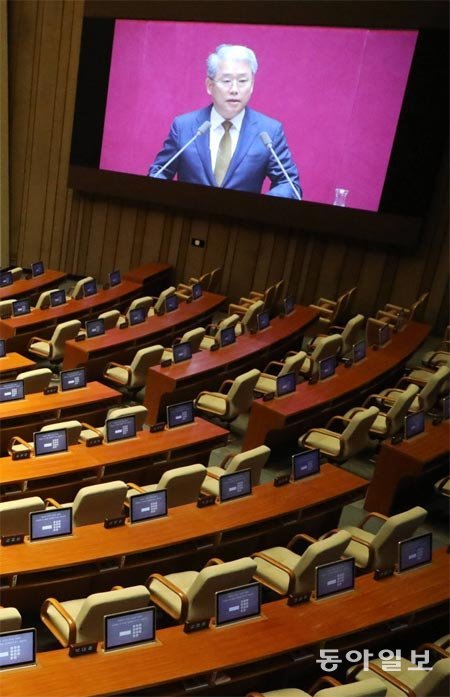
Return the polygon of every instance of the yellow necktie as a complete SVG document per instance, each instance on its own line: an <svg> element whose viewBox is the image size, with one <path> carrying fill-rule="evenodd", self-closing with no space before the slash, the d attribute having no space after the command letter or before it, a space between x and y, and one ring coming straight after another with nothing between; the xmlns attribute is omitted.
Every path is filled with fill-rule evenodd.
<svg viewBox="0 0 450 697"><path fill-rule="evenodd" d="M214 172L214 175L218 186L221 186L226 174L231 158L231 139L230 130L232 126L232 121L225 120L222 125L225 131L220 141L218 149Z"/></svg>

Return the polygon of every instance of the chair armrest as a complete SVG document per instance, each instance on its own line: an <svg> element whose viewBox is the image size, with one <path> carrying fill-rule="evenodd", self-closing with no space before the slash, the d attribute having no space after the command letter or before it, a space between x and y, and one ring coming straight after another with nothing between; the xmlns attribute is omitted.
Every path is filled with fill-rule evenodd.
<svg viewBox="0 0 450 697"><path fill-rule="evenodd" d="M231 303L233 304L230 304L228 310L228 314L237 314L241 317L243 317L249 308L247 307L235 304Z"/></svg>
<svg viewBox="0 0 450 697"><path fill-rule="evenodd" d="M262 299L264 298L264 293L262 292L255 291L251 291L249 295L253 300Z"/></svg>
<svg viewBox="0 0 450 697"><path fill-rule="evenodd" d="M231 388L231 385L232 387L234 381L230 379L226 379L228 380L223 381L219 389L219 392L223 394L227 394Z"/></svg>
<svg viewBox="0 0 450 697"><path fill-rule="evenodd" d="M19 436L13 436L10 441L7 448L9 455L11 455L13 450L14 446L19 444L23 446L28 450L33 453L34 448L32 444L29 443L23 439Z"/></svg>
<svg viewBox="0 0 450 697"><path fill-rule="evenodd" d="M149 587L152 579L159 581L163 585L174 593L180 598L181 604L181 610L179 619L183 623L187 616L189 608L189 603L187 595L164 576L158 573L153 573L146 581L146 586ZM161 605L160 606L173 617L171 610L163 603L160 600ZM151 596L151 589L150 594Z"/></svg>
<svg viewBox="0 0 450 697"><path fill-rule="evenodd" d="M326 317L324 318L331 319L334 315L333 311L322 306L313 304L311 304L308 306L319 311L321 316Z"/></svg>
<svg viewBox="0 0 450 697"><path fill-rule="evenodd" d="M420 645L417 650L418 652L424 650L432 651L439 655L440 658L448 658L450 654L444 647L431 642L427 642Z"/></svg>
<svg viewBox="0 0 450 697"><path fill-rule="evenodd" d="M369 553L368 561L367 566L366 568L370 569L372 566L375 551L371 543L356 536L357 535L352 535L351 538L353 541L358 543L367 548Z"/></svg>
<svg viewBox="0 0 450 697"><path fill-rule="evenodd" d="M86 422L81 422L81 424L86 430L90 430L97 434L97 435L102 437L103 440L104 436L104 435L102 431L101 431L97 428L91 425Z"/></svg>
<svg viewBox="0 0 450 697"><path fill-rule="evenodd" d="M239 305L249 305L254 304L252 303L256 300L251 297L247 298L245 297L241 297L239 303Z"/></svg>
<svg viewBox="0 0 450 697"><path fill-rule="evenodd" d="M327 423L325 428L330 429L330 426L336 421L344 423L346 425L350 423L351 419L338 415L334 415Z"/></svg>
<svg viewBox="0 0 450 697"><path fill-rule="evenodd" d="M190 279L189 277L189 285L191 286L199 282L200 282L198 278L191 277ZM181 284L179 285L184 285L182 284Z"/></svg>
<svg viewBox="0 0 450 697"><path fill-rule="evenodd" d="M409 312L409 309L394 304L388 303L386 303L383 309L389 312L397 312L395 313L404 312Z"/></svg>
<svg viewBox="0 0 450 697"><path fill-rule="evenodd" d="M213 557L207 561L204 568L215 565L223 564L224 563L222 559L215 557Z"/></svg>
<svg viewBox="0 0 450 697"><path fill-rule="evenodd" d="M224 469L226 469L226 463L228 463L235 455L231 453L230 453L224 457L219 466L220 467Z"/></svg>
<svg viewBox="0 0 450 697"><path fill-rule="evenodd" d="M378 513L379 512L369 512L364 518L358 526L359 527L363 529L365 525L370 519L374 518L383 522L385 522L389 519L386 515Z"/></svg>
<svg viewBox="0 0 450 697"><path fill-rule="evenodd" d="M206 476L214 479L218 481L220 478L220 477L217 473L209 471L208 472L208 467L206 471Z"/></svg>
<svg viewBox="0 0 450 697"><path fill-rule="evenodd" d="M33 343L41 342L47 344L49 347L49 356L47 357L51 358L52 356L53 351L53 347L50 341L47 340L37 336L34 336L29 339L27 350L28 350L32 347Z"/></svg>
<svg viewBox="0 0 450 697"><path fill-rule="evenodd" d="M383 320L385 318L390 319L394 322L397 322L398 318L398 314L392 312L388 312L384 310L378 310L376 314L375 319L379 320Z"/></svg>
<svg viewBox="0 0 450 697"><path fill-rule="evenodd" d="M342 683L335 679L330 676L321 676L312 686L309 691L310 696L314 696L322 687L326 688L328 686L335 687L342 686Z"/></svg>
<svg viewBox="0 0 450 697"><path fill-rule="evenodd" d="M218 327L218 325L216 324L211 324L208 324L205 329L205 335L211 335L211 332L215 333L217 331Z"/></svg>
<svg viewBox="0 0 450 697"><path fill-rule="evenodd" d="M308 543L308 545L313 543L317 541L317 539L305 533L299 533L294 536L287 544L287 548L291 550L295 545L298 541L304 541Z"/></svg>
<svg viewBox="0 0 450 697"><path fill-rule="evenodd" d="M132 482L127 482L127 487L140 493L145 493L145 489L144 489L141 487Z"/></svg>
<svg viewBox="0 0 450 697"><path fill-rule="evenodd" d="M288 587L288 594L293 593L293 588L295 584L295 575L293 571L289 568L280 562L267 555L263 552L258 552L252 555L253 560L258 558L263 560L287 574L289 578ZM258 578L257 573L254 576L254 578ZM267 584L267 581L264 582Z"/></svg>
<svg viewBox="0 0 450 697"><path fill-rule="evenodd" d="M317 304L320 306L323 305L328 305L332 307L333 308L335 308L337 303L335 300L324 298L320 297Z"/></svg>
<svg viewBox="0 0 450 697"><path fill-rule="evenodd" d="M62 645L66 646L66 639L53 624L50 619L48 614L48 610L51 605L54 608L68 624L69 631L68 636L68 645L72 644L76 642L77 628L74 619L57 599L50 597L45 600L41 608L40 615L43 622L55 634Z"/></svg>
<svg viewBox="0 0 450 697"><path fill-rule="evenodd" d="M63 506L53 498L49 497L50 498L46 498L45 501L46 506L49 505L53 506L56 508L62 508Z"/></svg>
<svg viewBox="0 0 450 697"><path fill-rule="evenodd" d="M272 377L278 375L278 374L283 367L283 362L273 360L275 361L270 361L265 367L262 372L262 374L267 374ZM280 369L276 372L269 372L275 368L279 368ZM295 352L292 353L295 355Z"/></svg>
<svg viewBox="0 0 450 697"><path fill-rule="evenodd" d="M130 374L131 374L131 367L117 362L112 361L108 363L107 363L104 369L104 371L103 375L105 376L107 370L112 367L117 367L121 368L125 370Z"/></svg>
<svg viewBox="0 0 450 697"><path fill-rule="evenodd" d="M402 692L408 697L416 697L416 693L408 686L401 682L389 672L382 671L382 668L372 663L368 663L369 670ZM365 666L363 664L358 664L352 668L348 674L348 675L352 680L354 675Z"/></svg>

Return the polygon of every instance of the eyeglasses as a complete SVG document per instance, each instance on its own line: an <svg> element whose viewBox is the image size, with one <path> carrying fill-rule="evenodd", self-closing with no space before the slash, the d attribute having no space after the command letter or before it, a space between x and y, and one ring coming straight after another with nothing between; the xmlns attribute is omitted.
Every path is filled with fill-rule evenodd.
<svg viewBox="0 0 450 697"><path fill-rule="evenodd" d="M235 81L238 88L244 88L251 84L251 78L244 77L238 78L224 77L212 81L223 87L227 88L231 86Z"/></svg>

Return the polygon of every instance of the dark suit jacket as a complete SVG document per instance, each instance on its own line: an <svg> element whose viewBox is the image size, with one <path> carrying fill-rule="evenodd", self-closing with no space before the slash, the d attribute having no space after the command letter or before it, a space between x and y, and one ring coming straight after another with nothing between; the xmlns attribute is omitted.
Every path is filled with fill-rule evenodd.
<svg viewBox="0 0 450 697"><path fill-rule="evenodd" d="M274 149L297 189L301 192L297 169L291 157L281 123L247 107L242 124L237 145L221 187L260 193L266 175L271 181L270 195L291 198L296 198L280 167L258 135L264 131L268 133L273 143ZM212 186L217 186L212 170L209 143L209 132L197 138L159 177L165 179L172 179L177 173L179 181ZM206 107L174 118L168 137L149 170L149 176L158 177L158 171L196 132L200 125L210 119L211 106Z"/></svg>

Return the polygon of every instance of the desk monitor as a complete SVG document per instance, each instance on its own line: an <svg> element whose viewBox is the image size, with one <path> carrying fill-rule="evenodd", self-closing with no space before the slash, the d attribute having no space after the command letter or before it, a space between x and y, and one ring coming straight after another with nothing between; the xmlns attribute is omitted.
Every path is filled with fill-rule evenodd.
<svg viewBox="0 0 450 697"><path fill-rule="evenodd" d="M257 325L258 331L264 330L270 326L270 314L268 310L265 310L257 314Z"/></svg>
<svg viewBox="0 0 450 697"><path fill-rule="evenodd" d="M220 331L219 338L220 346L223 347L227 346L236 342L236 338L235 327L229 327L225 328Z"/></svg>
<svg viewBox="0 0 450 697"><path fill-rule="evenodd" d="M52 291L50 294L50 306L52 307L56 307L62 305L66 303L66 294L64 289L57 289L59 290Z"/></svg>
<svg viewBox="0 0 450 697"><path fill-rule="evenodd" d="M423 432L425 427L425 412L422 410L414 413L411 413L404 417L404 435L405 439L411 438Z"/></svg>
<svg viewBox="0 0 450 697"><path fill-rule="evenodd" d="M14 401L24 399L25 394L24 391L24 380L13 380L15 381L4 382L0 383L0 403L5 402Z"/></svg>
<svg viewBox="0 0 450 697"><path fill-rule="evenodd" d="M172 349L173 355L173 359L174 363L178 363L192 358L192 345L190 341L181 342L173 345Z"/></svg>
<svg viewBox="0 0 450 697"><path fill-rule="evenodd" d="M105 324L103 319L96 319L94 320L86 321L85 325L87 337L90 338L98 336L105 334Z"/></svg>
<svg viewBox="0 0 450 697"><path fill-rule="evenodd" d="M60 375L61 385L61 390L66 391L86 387L86 372L85 367L71 370L61 371Z"/></svg>
<svg viewBox="0 0 450 697"><path fill-rule="evenodd" d="M194 283L191 290L192 299L194 300L198 299L203 296L202 295L202 287L200 283Z"/></svg>
<svg viewBox="0 0 450 697"><path fill-rule="evenodd" d="M2 287L12 285L13 281L13 276L11 272L8 271L0 273L0 287Z"/></svg>
<svg viewBox="0 0 450 697"><path fill-rule="evenodd" d="M450 396L445 396L441 401L442 405L442 409L443 419L449 419L450 417ZM2 355L0 350L0 356Z"/></svg>
<svg viewBox="0 0 450 697"><path fill-rule="evenodd" d="M31 512L29 515L30 519L29 536L31 542L65 536L72 535L73 519L73 512L70 506L65 508L57 508L45 511Z"/></svg>
<svg viewBox="0 0 450 697"><path fill-rule="evenodd" d="M45 269L43 261L39 261L31 264L31 268L32 276L33 277L39 276L44 274Z"/></svg>
<svg viewBox="0 0 450 697"><path fill-rule="evenodd" d="M30 301L25 299L17 300L12 303L12 314L14 317L29 314L31 310Z"/></svg>
<svg viewBox="0 0 450 697"><path fill-rule="evenodd" d="M106 436L106 442L113 442L126 439L134 438L136 435L136 418L134 414L133 415L107 419L105 424Z"/></svg>
<svg viewBox="0 0 450 697"><path fill-rule="evenodd" d="M136 494L129 498L130 510L130 521L132 524L167 516L167 490L164 489L155 491Z"/></svg>
<svg viewBox="0 0 450 697"><path fill-rule="evenodd" d="M121 282L121 274L120 270L115 270L109 273L109 283L110 287L118 286Z"/></svg>
<svg viewBox="0 0 450 697"><path fill-rule="evenodd" d="M177 309L178 307L179 302L178 301L178 297L174 294L168 296L165 300L165 312L168 313Z"/></svg>
<svg viewBox="0 0 450 697"><path fill-rule="evenodd" d="M253 582L245 585L221 591L215 592L215 623L217 627L244 620L257 617L261 615L261 585L257 582Z"/></svg>
<svg viewBox="0 0 450 697"><path fill-rule="evenodd" d="M383 346L390 340L391 332L390 325L386 324L381 327L379 327L378 332L378 344L380 347Z"/></svg>
<svg viewBox="0 0 450 697"><path fill-rule="evenodd" d="M172 405L166 407L168 429L189 424L194 422L194 410L193 401L187 401L185 402Z"/></svg>
<svg viewBox="0 0 450 697"><path fill-rule="evenodd" d="M353 557L322 565L316 567L315 599L320 599L343 592L354 589L355 577L355 561Z"/></svg>
<svg viewBox="0 0 450 697"><path fill-rule="evenodd" d="M35 432L33 435L34 449L35 456L42 456L64 452L68 451L68 444L67 429L64 428L56 430Z"/></svg>
<svg viewBox="0 0 450 697"><path fill-rule="evenodd" d="M283 303L283 307L285 315L288 315L294 311L295 305L294 297L291 295L284 298Z"/></svg>
<svg viewBox="0 0 450 697"><path fill-rule="evenodd" d="M292 455L292 477L293 481L296 481L312 475L320 473L320 450L318 449L309 450Z"/></svg>
<svg viewBox="0 0 450 697"><path fill-rule="evenodd" d="M353 362L356 363L362 360L366 357L366 343L364 338L353 345Z"/></svg>
<svg viewBox="0 0 450 697"><path fill-rule="evenodd" d="M104 651L116 650L154 641L156 634L156 612L154 606L149 606L144 608L122 612L110 615L105 615L104 620Z"/></svg>
<svg viewBox="0 0 450 697"><path fill-rule="evenodd" d="M319 380L323 380L331 377L335 374L336 366L336 358L334 355L319 361Z"/></svg>
<svg viewBox="0 0 450 697"><path fill-rule="evenodd" d="M93 280L86 281L83 285L83 297L89 297L95 295L97 292L97 283L95 279L91 279Z"/></svg>
<svg viewBox="0 0 450 697"><path fill-rule="evenodd" d="M432 559L432 533L430 532L403 540L398 543L398 571L399 573L430 563Z"/></svg>
<svg viewBox="0 0 450 697"><path fill-rule="evenodd" d="M132 326L142 323L145 321L147 313L146 309L143 307L139 307L129 311L128 318L129 316L129 325Z"/></svg>
<svg viewBox="0 0 450 697"><path fill-rule="evenodd" d="M0 358L5 357L6 355L6 344L4 339L0 339Z"/></svg>
<svg viewBox="0 0 450 697"><path fill-rule="evenodd" d="M296 391L297 381L296 374L293 372L290 372L276 378L276 396L279 397L292 393Z"/></svg>
<svg viewBox="0 0 450 697"><path fill-rule="evenodd" d="M0 633L0 670L4 670L9 669L36 665L36 628L24 629Z"/></svg>
<svg viewBox="0 0 450 697"><path fill-rule="evenodd" d="M222 475L219 479L219 499L221 503L227 501L247 496L252 493L251 474L250 468L231 473Z"/></svg>

